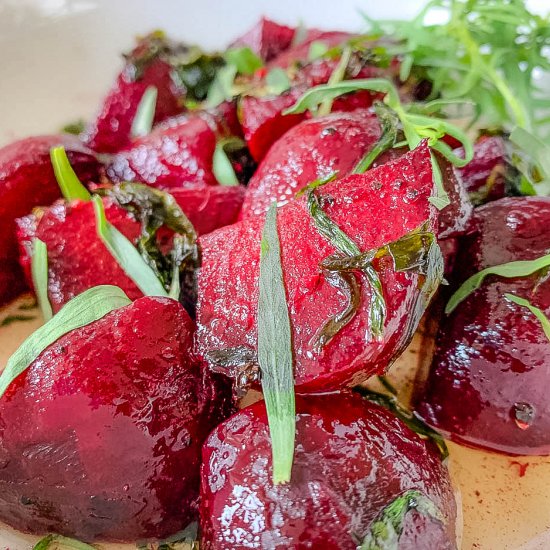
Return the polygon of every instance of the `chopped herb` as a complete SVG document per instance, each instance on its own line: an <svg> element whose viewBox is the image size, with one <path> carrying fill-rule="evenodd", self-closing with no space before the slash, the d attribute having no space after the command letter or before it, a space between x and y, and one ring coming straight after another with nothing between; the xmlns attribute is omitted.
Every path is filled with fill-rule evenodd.
<svg viewBox="0 0 550 550"><path fill-rule="evenodd" d="M80 181L73 169L70 163L63 146L53 147L50 151L50 156L56 179L60 188L64 198L68 201L77 200L88 201L92 198L90 194Z"/></svg>
<svg viewBox="0 0 550 550"><path fill-rule="evenodd" d="M62 132L74 135L79 135L84 131L86 126L86 122L82 119L77 120L68 124L61 129Z"/></svg>
<svg viewBox="0 0 550 550"><path fill-rule="evenodd" d="M274 485L290 482L294 452L295 432L295 406L292 337L281 259L280 243L277 231L277 208L274 203L268 210L262 234L260 262L258 311L258 360L261 371L261 381L267 413L272 446L273 478Z"/></svg>
<svg viewBox="0 0 550 550"><path fill-rule="evenodd" d="M252 75L257 70L263 67L263 62L248 46L243 47L228 49L224 55L228 64L234 66L239 74L248 75Z"/></svg>
<svg viewBox="0 0 550 550"><path fill-rule="evenodd" d="M399 550L399 539L403 531L405 520L407 513L413 510L420 514L440 523L444 523L444 519L442 514L433 501L418 490L412 490L407 491L383 508L378 516L371 525L358 550Z"/></svg>
<svg viewBox="0 0 550 550"><path fill-rule="evenodd" d="M308 30L303 21L300 19L295 31L294 35L292 39L290 47L292 48L302 43L306 40L308 34Z"/></svg>
<svg viewBox="0 0 550 550"><path fill-rule="evenodd" d="M8 326L16 322L20 322L34 320L37 318L34 316L24 315L18 314L20 315L9 315L4 318L0 322L0 327L3 327Z"/></svg>
<svg viewBox="0 0 550 550"><path fill-rule="evenodd" d="M442 460L448 459L449 453L444 439L439 433L427 425L418 417L412 412L398 402L396 395L388 395L371 390L362 386L356 386L353 390L361 395L368 400L376 404L389 410L413 431L423 438L432 440L439 452Z"/></svg>
<svg viewBox="0 0 550 550"><path fill-rule="evenodd" d="M268 93L272 95L279 95L283 93L289 89L291 85L290 80L286 71L279 67L275 67L269 71L266 76L265 81L268 89Z"/></svg>
<svg viewBox="0 0 550 550"><path fill-rule="evenodd" d="M345 47L339 60L328 81L327 85L332 86L344 80L346 76L346 71L352 55L352 49L349 47ZM326 98L319 107L317 114L320 116L328 115L332 108L332 98Z"/></svg>
<svg viewBox="0 0 550 550"><path fill-rule="evenodd" d="M234 186L239 185L239 181L235 173L235 171L228 155L228 150L239 150L246 146L242 139L235 137L231 137L225 139L219 140L216 145L213 157L212 169L218 183L225 186Z"/></svg>
<svg viewBox="0 0 550 550"><path fill-rule="evenodd" d="M528 300L509 293L504 293L505 298L518 305L526 308L537 318L540 323L545 334L548 340L550 340L550 321L543 311L539 308L531 304Z"/></svg>
<svg viewBox="0 0 550 550"><path fill-rule="evenodd" d="M103 203L100 197L96 195L92 198L96 220L96 229L99 237L122 269L132 280L141 291L147 296L162 296L167 297L168 295L163 285L150 265L145 261L132 243L117 229L113 225L109 223L106 217Z"/></svg>
<svg viewBox="0 0 550 550"><path fill-rule="evenodd" d="M298 198L334 180L338 177L339 173L338 171L335 171L323 178L319 178L311 182L301 189L295 194L295 198Z"/></svg>
<svg viewBox="0 0 550 550"><path fill-rule="evenodd" d="M148 135L152 130L155 113L158 91L155 86L148 86L145 91L138 105L131 127L131 135L132 139Z"/></svg>
<svg viewBox="0 0 550 550"><path fill-rule="evenodd" d="M44 320L47 321L51 319L53 315L52 309L48 295L48 254L46 244L38 238L34 238L32 244L32 252L31 267L32 279L37 298Z"/></svg>
<svg viewBox="0 0 550 550"><path fill-rule="evenodd" d="M445 313L449 314L464 300L472 293L480 287L486 277L490 275L507 278L526 277L546 267L550 266L550 253L534 260L522 261L514 261L486 268L468 278L450 298L445 309Z"/></svg>
<svg viewBox="0 0 550 550"><path fill-rule="evenodd" d="M307 58L308 58L308 61L314 61L321 58L328 52L329 48L326 42L320 41L313 41L310 45Z"/></svg>
<svg viewBox="0 0 550 550"><path fill-rule="evenodd" d="M187 528L165 539L155 542L138 542L136 546L138 550L180 550L178 549L184 550L183 546L184 544L186 549L191 543L192 547L191 550L195 548L195 544L198 533L198 522L191 522Z"/></svg>
<svg viewBox="0 0 550 550"><path fill-rule="evenodd" d="M90 545L74 539L54 534L50 534L40 540L33 546L33 550L75 550L98 550L95 546Z"/></svg>
<svg viewBox="0 0 550 550"><path fill-rule="evenodd" d="M11 382L27 369L32 362L48 347L64 335L71 331L89 324L103 317L110 312L131 303L125 293L118 287L107 285L102 285L90 289L80 294L66 303L60 311L45 324L28 337L10 358L0 376L0 398L4 394Z"/></svg>
<svg viewBox="0 0 550 550"><path fill-rule="evenodd" d="M237 72L237 66L230 64L219 69L209 88L206 102L206 106L211 108L215 107L234 96L233 85Z"/></svg>

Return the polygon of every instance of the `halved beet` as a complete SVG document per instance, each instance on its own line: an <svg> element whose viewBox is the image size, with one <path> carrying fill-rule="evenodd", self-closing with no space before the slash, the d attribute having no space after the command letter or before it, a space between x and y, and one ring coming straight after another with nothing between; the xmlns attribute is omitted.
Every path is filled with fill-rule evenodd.
<svg viewBox="0 0 550 550"><path fill-rule="evenodd" d="M95 151L105 153L114 153L129 145L131 128L137 109L145 91L150 86L155 86L158 92L154 117L154 121L157 122L182 111L181 103L185 97L185 87L178 86L173 76L173 67L160 55L169 45L159 33L153 33L140 39L133 51L125 56L126 63L104 101L96 119L85 131L85 142Z"/></svg>
<svg viewBox="0 0 550 550"><path fill-rule="evenodd" d="M55 532L90 542L96 538L133 541L145 537L163 537L179 531L196 518L199 487L201 445L213 426L224 418L229 403L224 393L216 393L210 379L204 376L190 352L194 325L180 304L171 299L146 297L109 314L100 320L68 333L46 349L8 388L0 404L0 518L15 528L39 534Z"/></svg>
<svg viewBox="0 0 550 550"><path fill-rule="evenodd" d="M316 340L319 331L329 319L345 310L348 300L343 293L328 283L320 267L321 262L336 252L335 248L317 231L307 208L306 200L303 196L279 208L278 227L282 250L282 265L293 334L296 385L299 391L323 391L358 382L375 373L382 373L410 338L418 322L413 312L420 297L420 275L412 272L394 272L391 258L382 258L374 262L380 274L388 311L382 341L376 341L370 334L369 310L371 306L371 289L367 283L360 282L360 305L357 314L329 343L319 350ZM393 161L361 175L355 175L327 184L319 189L324 210L364 252L398 239L427 221L432 230L438 215L428 201L433 188L430 151L423 142L418 148ZM212 362L212 352L244 346L253 357L258 339L256 331L260 245L260 236L263 222L262 218L253 218L214 232L201 238L202 264L198 279L199 295L197 310L198 327L197 342L199 353Z"/></svg>
<svg viewBox="0 0 550 550"><path fill-rule="evenodd" d="M527 300L550 316L550 283L544 271L529 277L510 279L491 276L447 318L443 319L437 339L437 347L427 384L421 396L418 411L425 420L457 441L510 454L550 454L550 403L547 397L546 387L550 381L550 344L539 321L529 310L506 299L504 293L511 293ZM457 285L473 274L487 267L518 260L531 260L548 253L549 243L546 224L550 224L550 199L535 197L501 199L476 209L473 226L475 233L461 242L453 276Z"/></svg>
<svg viewBox="0 0 550 550"><path fill-rule="evenodd" d="M34 207L45 204L50 204L61 195L60 190L55 178L50 159L50 148L63 144L73 167L83 182L97 181L99 169L98 163L90 150L85 147L76 137L68 135L52 135L27 138L13 143L0 149L0 306L24 290L25 286L18 262L16 231L16 218L29 214Z"/></svg>
<svg viewBox="0 0 550 550"><path fill-rule="evenodd" d="M351 113L336 113L304 121L291 129L273 145L249 183L241 215L242 220L265 213L274 200L281 206L292 199L296 192L317 178L323 178L338 170L341 178L349 173L380 136L380 125L375 114L365 110L358 110Z"/></svg>
<svg viewBox="0 0 550 550"><path fill-rule="evenodd" d="M269 61L290 47L295 33L295 29L275 22L264 17L262 17L257 24L231 44L231 47L242 47L247 46L253 51L265 62Z"/></svg>
<svg viewBox="0 0 550 550"><path fill-rule="evenodd" d="M59 202L37 214L18 219L18 236L20 247L20 262L26 275L28 283L32 288L30 268L32 238L37 237L47 244L49 273L49 297L54 311L58 311L67 301L91 287L104 284L112 284L121 287L131 299L136 299L143 294L124 272L97 235L95 217L92 203L77 201L71 203ZM237 186L226 187L213 186L206 188L171 189L171 194L192 223L199 235L236 221L244 195L244 188ZM104 199L106 218L128 238L135 242L140 234L140 224L125 210L109 199Z"/></svg>
<svg viewBox="0 0 550 550"><path fill-rule="evenodd" d="M331 394L296 399L296 443L291 483L273 486L271 442L264 402L259 402L241 411L216 428L204 444L201 489L201 548L207 550L263 548L276 549L329 549L354 550L359 548L370 527L386 507L409 491L417 491L439 510L440 521L412 510L405 515L398 548L450 550L456 548L455 534L456 506L448 474L434 446L421 438L386 410L355 395Z"/></svg>

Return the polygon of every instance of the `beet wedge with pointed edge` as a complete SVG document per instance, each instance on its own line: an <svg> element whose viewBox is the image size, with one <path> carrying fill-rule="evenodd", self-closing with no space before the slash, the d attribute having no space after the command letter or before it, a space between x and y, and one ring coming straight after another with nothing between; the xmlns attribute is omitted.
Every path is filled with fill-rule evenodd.
<svg viewBox="0 0 550 550"><path fill-rule="evenodd" d="M409 341L441 275L439 250L425 232L432 232L438 215L428 200L433 190L430 152L424 141L418 148L389 163L361 175L355 175L320 186L314 194L302 196L279 209L278 228L282 251L282 265L293 334L297 391L323 391L357 383L374 374L383 372ZM253 218L216 231L198 240L202 255L202 266L199 272L197 313L198 329L196 341L198 353L217 370L228 372L239 366L245 368L255 361L257 341L257 313L261 218ZM352 240L364 259L375 253L371 266L358 265L323 235L310 212L310 206L322 211ZM412 246L408 249L416 258L404 259L400 272L395 259L377 249L405 237ZM422 236L409 234L422 227L426 228Z"/></svg>
<svg viewBox="0 0 550 550"><path fill-rule="evenodd" d="M143 295L136 285L123 270L98 236L93 205L90 201L57 202L51 207L17 220L20 251L20 261L30 286L32 287L31 264L33 238L37 237L46 244L48 252L49 278L49 296L54 312L59 310L67 301L90 287L105 284L112 284L120 287L133 300ZM206 188L172 189L172 196L194 227L197 234L207 233L221 226L233 223L237 218L244 195L244 188L240 186L213 186ZM123 208L112 198L108 197L103 199L107 219L129 240L136 243L141 233L141 225L130 212ZM139 194L143 187L128 184L113 188L112 194L124 204L129 202L127 190L136 189ZM162 228L160 244L169 244L174 232ZM141 208L147 209L145 202ZM150 197L144 196L144 201Z"/></svg>
<svg viewBox="0 0 550 550"><path fill-rule="evenodd" d="M437 347L426 386L419 398L417 410L426 422L460 442L509 454L524 455L550 454L550 407L545 389L550 379L550 331L529 307L537 308L542 317L550 315L550 285L545 267L523 277L515 268L508 272L512 278L489 274L475 292L468 294L442 322L437 338ZM535 260L548 254L549 246L547 226L550 221L550 198L523 197L501 199L476 209L473 226L476 232L462 241L453 275L455 290L471 276L485 269L511 262Z"/></svg>
<svg viewBox="0 0 550 550"><path fill-rule="evenodd" d="M321 396L296 397L296 446L291 482L273 486L271 475L272 466L271 445L264 402L259 402L241 411L216 428L204 444L201 480L201 548L208 550L233 549L327 549L354 550L369 542L368 548L386 548L383 525L389 537L393 525L400 548L455 549L456 504L447 471L432 443L421 438L385 409L356 395L334 393ZM381 546L371 546L375 540Z"/></svg>
<svg viewBox="0 0 550 550"><path fill-rule="evenodd" d="M213 392L212 380L204 377L191 352L194 324L179 303L171 299L146 297L109 313L99 320L67 333L47 348L8 387L0 402L0 518L14 528L39 534L54 532L87 541L98 539L133 541L140 538L163 537L179 531L196 518L199 487L201 445L214 425L223 419L228 403L225 395Z"/></svg>
<svg viewBox="0 0 550 550"><path fill-rule="evenodd" d="M53 135L27 138L13 143L0 149L0 306L16 296L26 288L19 266L16 233L16 218L29 214L34 207L51 203L61 195L50 160L50 148L63 144L75 170L83 182L97 181L99 177L99 165L92 153L76 137L67 135Z"/></svg>
<svg viewBox="0 0 550 550"><path fill-rule="evenodd" d="M297 192L313 180L326 178L336 171L340 179L351 172L367 152L371 150L381 133L380 125L375 114L365 110L358 110L351 113L334 113L302 122L291 129L273 145L249 183L240 218L245 219L265 213L274 200L280 206L290 201Z"/></svg>

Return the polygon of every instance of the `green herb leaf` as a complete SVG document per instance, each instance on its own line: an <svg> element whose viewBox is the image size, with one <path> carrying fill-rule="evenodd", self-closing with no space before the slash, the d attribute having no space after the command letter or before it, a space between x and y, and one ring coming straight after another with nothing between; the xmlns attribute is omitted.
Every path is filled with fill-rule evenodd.
<svg viewBox="0 0 550 550"><path fill-rule="evenodd" d="M245 75L252 75L257 70L263 67L263 62L248 46L229 49L224 54L227 63L236 67L238 73Z"/></svg>
<svg viewBox="0 0 550 550"><path fill-rule="evenodd" d="M213 157L212 169L218 183L225 186L234 186L239 185L239 181L236 175L232 164L226 151L229 149L242 149L246 144L239 138L231 137L225 139L219 140L216 145Z"/></svg>
<svg viewBox="0 0 550 550"><path fill-rule="evenodd" d="M346 75L346 71L351 59L352 51L351 47L347 46L343 49L341 57L337 65L333 71L328 81L328 86L332 86L344 80ZM323 116L329 114L332 108L332 99L328 98L319 106L318 113L319 116Z"/></svg>
<svg viewBox="0 0 550 550"><path fill-rule="evenodd" d="M133 139L147 135L150 133L152 128L155 114L158 91L155 86L148 86L145 91L138 105L131 127L131 138Z"/></svg>
<svg viewBox="0 0 550 550"><path fill-rule="evenodd" d="M268 210L262 234L260 264L258 312L258 360L261 371L261 381L267 412L272 445L273 479L274 484L286 483L290 481L294 452L295 430L295 407L294 384L292 338L281 259L280 243L277 231L277 208L274 203Z"/></svg>
<svg viewBox="0 0 550 550"><path fill-rule="evenodd" d="M409 511L414 510L418 513L440 523L444 522L443 515L434 502L418 490L408 490L385 507L371 525L358 550L398 550L399 546L399 539L402 533L406 516Z"/></svg>
<svg viewBox="0 0 550 550"><path fill-rule="evenodd" d="M234 97L233 88L234 81L237 74L237 66L230 64L221 68L217 71L216 76L212 82L208 91L206 103L207 107L212 108L217 106L226 100Z"/></svg>
<svg viewBox="0 0 550 550"><path fill-rule="evenodd" d="M526 277L546 267L550 266L550 254L539 257L535 260L523 261L514 261L486 268L468 278L451 297L445 309L445 313L449 314L464 300L472 293L480 287L486 277L490 275L507 278Z"/></svg>
<svg viewBox="0 0 550 550"><path fill-rule="evenodd" d="M50 534L40 540L33 546L33 550L47 550L51 549L62 550L97 550L97 548L93 546L74 539L54 534Z"/></svg>
<svg viewBox="0 0 550 550"><path fill-rule="evenodd" d="M548 340L550 341L550 321L543 311L539 308L531 304L528 300L509 293L504 293L505 298L511 301L516 304L526 308L538 319Z"/></svg>
<svg viewBox="0 0 550 550"><path fill-rule="evenodd" d="M161 282L151 267L142 257L138 251L130 241L117 229L107 221L103 203L100 197L96 195L92 198L96 220L96 229L98 235L111 254L123 270L146 296L162 296L167 297L168 295Z"/></svg>
<svg viewBox="0 0 550 550"><path fill-rule="evenodd" d="M52 309L48 295L48 262L47 247L45 243L37 238L33 238L32 249L31 269L33 284L37 298L44 320L47 321L51 319L53 315Z"/></svg>
<svg viewBox="0 0 550 550"><path fill-rule="evenodd" d="M63 197L68 201L77 200L88 201L91 199L91 195L78 178L69 161L63 146L57 146L50 149L50 156L56 179L61 190Z"/></svg>
<svg viewBox="0 0 550 550"><path fill-rule="evenodd" d="M265 79L269 94L275 95L279 95L283 93L289 89L291 85L288 75L285 70L279 67L273 67L267 74Z"/></svg>
<svg viewBox="0 0 550 550"><path fill-rule="evenodd" d="M64 133L75 135L79 135L84 132L86 127L86 123L83 119L79 119L75 121L64 126L61 130Z"/></svg>
<svg viewBox="0 0 550 550"><path fill-rule="evenodd" d="M62 309L44 325L27 338L10 358L0 376L0 398L4 394L11 382L27 369L32 362L49 346L55 342L61 337L71 331L89 324L103 317L109 312L132 303L119 287L107 285L102 285L87 290L66 303Z"/></svg>
<svg viewBox="0 0 550 550"><path fill-rule="evenodd" d="M24 315L18 314L20 315L9 315L3 318L0 322L0 327L3 327L8 326L16 322L22 322L27 321L34 320L37 318L34 316Z"/></svg>
<svg viewBox="0 0 550 550"><path fill-rule="evenodd" d="M313 41L310 45L307 57L308 61L314 61L318 59L323 57L329 50L329 46L325 42L321 41Z"/></svg>

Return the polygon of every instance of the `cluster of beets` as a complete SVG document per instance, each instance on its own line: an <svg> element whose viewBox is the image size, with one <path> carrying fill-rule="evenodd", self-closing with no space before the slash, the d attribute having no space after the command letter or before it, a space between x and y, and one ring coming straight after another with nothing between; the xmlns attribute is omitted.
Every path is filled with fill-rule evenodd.
<svg viewBox="0 0 550 550"><path fill-rule="evenodd" d="M395 149L383 154L366 174L350 173L381 136L381 125L371 106L377 95L362 91L334 100L331 114L318 117L282 114L310 87L327 82L339 59L307 59L313 41L334 47L351 38L345 33L310 30L298 45L292 44L296 30L263 20L233 45L250 47L266 64L250 79L260 87L266 71L277 66L292 74L290 88L279 95L247 94L209 109L183 111L186 88L173 79L169 45L158 34L144 38L129 56L97 119L79 138L67 135L28 138L0 150L0 303L5 303L30 286L31 243L36 236L48 245L48 294L54 313L85 290L104 283L119 286L134 302L87 326L71 331L49 347L12 383L0 401L0 518L18 529L37 533L54 532L89 541L159 539L180 531L200 515L201 548L357 548L390 504L412 490L432 501L438 515L410 511L396 529L401 548L455 548L456 506L447 471L431 441L422 438L385 409L346 389L376 374L382 374L407 345L417 326L423 274L413 271L397 271L386 256L375 260L387 306L383 336L378 340L370 334L371 287L360 284L360 307L352 319L321 349L315 341L320 327L345 308L347 297L323 275L319 265L335 251L314 225L304 197L295 194L311 182L337 172L339 177L321 188L324 210L364 252L398 240L423 225L436 234L445 256L447 277L454 284L485 267L517 259L533 259L545 252L544 221L550 218L550 201L538 198L502 198L507 190L505 140L489 136L478 143L474 160L460 172L439 159L451 205L439 213L428 201L434 189L430 150L425 142L412 151ZM549 452L548 405L539 377L547 374L550 346L536 320L501 298L506 289L535 298L539 308L550 308L550 287L545 277L489 282L442 323L433 368L419 401L419 412L429 423L466 442L512 453ZM201 260L196 281L197 300L190 314L171 298L144 297L97 236L92 202L61 200L48 153L56 145L63 145L80 180L92 191L130 180L169 192L196 229ZM279 203L278 224L282 267L292 331L296 394L296 445L291 483L274 486L271 480L271 447L265 405L260 401L234 414L230 375L238 378L254 361L257 345L257 307L261 232L267 207L275 200ZM232 137L244 139L246 149L230 160L242 185L219 186L212 165L217 142ZM159 90L152 133L132 140L130 127L144 93L151 84ZM140 236L140 223L133 214L107 195L102 198L108 221L133 242ZM397 77L397 61L384 68L363 61L346 78ZM495 201L474 210L467 192ZM231 350L236 364L220 366L214 358Z"/></svg>

